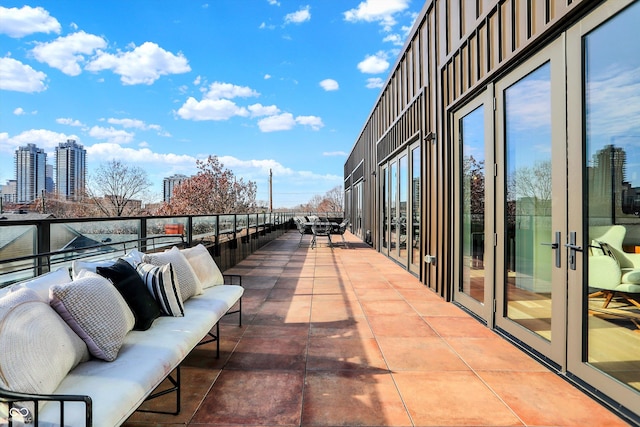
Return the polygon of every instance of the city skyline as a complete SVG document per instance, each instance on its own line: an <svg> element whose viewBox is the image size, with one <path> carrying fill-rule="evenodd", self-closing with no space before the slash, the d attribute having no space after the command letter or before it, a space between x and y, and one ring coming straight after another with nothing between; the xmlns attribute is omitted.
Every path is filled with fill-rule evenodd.
<svg viewBox="0 0 640 427"><path fill-rule="evenodd" d="M269 200L269 170L273 170L273 208L296 206L343 184L343 164L357 137L423 3L405 0L284 3L274 0L191 2L164 1L161 8L151 1L96 3L69 1L5 2L0 14L0 38L3 48L0 57L0 155L0 184L14 177L9 155L19 147L33 142L52 155L58 142L75 139L86 148L88 174L102 162L117 159L146 169L153 184L154 202L163 200L163 178L176 174L192 175L197 172L196 161L214 155L237 176L258 183L257 201Z"/></svg>

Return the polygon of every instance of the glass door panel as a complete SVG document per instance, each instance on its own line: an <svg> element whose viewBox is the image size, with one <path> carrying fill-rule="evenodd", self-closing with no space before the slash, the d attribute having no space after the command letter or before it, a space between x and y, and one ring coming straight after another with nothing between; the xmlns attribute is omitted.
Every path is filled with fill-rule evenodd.
<svg viewBox="0 0 640 427"><path fill-rule="evenodd" d="M407 264L408 260L407 238L408 234L408 224L410 224L408 220L408 184L409 180L408 157L407 155L403 155L398 160L398 215L396 224L397 228L397 243L398 251L394 254L402 264Z"/></svg>
<svg viewBox="0 0 640 427"><path fill-rule="evenodd" d="M411 150L411 169L412 173L411 184L411 193L410 197L411 203L411 215L409 224L410 228L410 238L411 246L410 265L412 271L419 273L421 261L420 256L420 225L421 203L421 151L419 145Z"/></svg>
<svg viewBox="0 0 640 427"><path fill-rule="evenodd" d="M382 213L381 218L382 222L381 247L381 252L386 255L388 255L389 247L389 220L390 222L388 192L389 184L388 169L386 166L381 168L382 185L381 190L382 209Z"/></svg>
<svg viewBox="0 0 640 427"><path fill-rule="evenodd" d="M493 132L493 108L487 107L493 103L493 86L489 88L454 114L454 139L459 142L456 147L457 168L456 173L460 183L460 189L456 200L460 207L453 210L458 214L455 241L459 242L459 264L456 270L454 296L456 300L491 324L493 320L493 309L494 261L493 247L495 226L494 178L493 173L487 174L487 167L492 172L494 163Z"/></svg>
<svg viewBox="0 0 640 427"><path fill-rule="evenodd" d="M585 152L573 170L585 177L577 182L574 192L586 199L584 204L578 203L569 214L571 229L582 230L582 262L570 276L569 320L572 330L569 341L569 370L631 411L640 414L640 285L640 235L640 61L637 43L640 39L640 3L636 2L625 6L622 2L616 5L618 14L610 7L598 9L569 32L569 50L581 52L569 61L569 72L584 76L583 80L570 87L570 99L575 100L569 111L579 111L572 118L572 124L582 136L570 142L575 152Z"/></svg>
<svg viewBox="0 0 640 427"><path fill-rule="evenodd" d="M551 274L552 247L542 245L552 241L551 206L552 197L551 170L550 63L546 63L536 70L505 90L506 194L506 267L506 279L505 288L507 317L546 339L551 340L551 303L552 297ZM537 110L535 120L531 120L532 109Z"/></svg>
<svg viewBox="0 0 640 427"><path fill-rule="evenodd" d="M460 139L462 155L462 272L461 291L477 301L484 303L485 288L484 284L485 280L484 256L485 250L485 152L484 129L484 105L481 105L460 120Z"/></svg>
<svg viewBox="0 0 640 427"><path fill-rule="evenodd" d="M398 250L398 226L397 228L398 220L398 213L397 186L398 188L397 162L392 162L389 167L389 191L389 216L390 220L389 227L390 236L389 241L389 253L391 256L395 256Z"/></svg>
<svg viewBox="0 0 640 427"><path fill-rule="evenodd" d="M566 235L567 161L566 150L565 91L563 41L560 39L496 84L497 108L496 112L498 164L503 175L497 190L499 216L497 216L499 236L496 260L497 287L496 291L498 311L495 316L496 324L537 351L560 364L564 364L566 328L566 269L564 239Z"/></svg>

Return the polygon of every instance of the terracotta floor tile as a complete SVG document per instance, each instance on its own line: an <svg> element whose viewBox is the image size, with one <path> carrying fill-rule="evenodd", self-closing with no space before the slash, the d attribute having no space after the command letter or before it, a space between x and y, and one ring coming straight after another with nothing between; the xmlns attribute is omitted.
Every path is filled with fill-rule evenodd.
<svg viewBox="0 0 640 427"><path fill-rule="evenodd" d="M390 315L385 315L367 316L371 329L376 337L388 336L393 337L435 337L436 333L419 315Z"/></svg>
<svg viewBox="0 0 640 427"><path fill-rule="evenodd" d="M305 396L302 415L302 425L307 426L411 426L411 421L389 373L376 374L371 372L351 371L329 372L324 371L308 372L305 382Z"/></svg>
<svg viewBox="0 0 640 427"><path fill-rule="evenodd" d="M404 298L397 290L389 288L379 289L358 288L355 292L358 297L361 301L404 301Z"/></svg>
<svg viewBox="0 0 640 427"><path fill-rule="evenodd" d="M378 342L388 367L393 371L469 371L469 367L464 362L451 348L444 340L438 337L378 337Z"/></svg>
<svg viewBox="0 0 640 427"><path fill-rule="evenodd" d="M307 341L306 337L272 338L257 338L247 337L242 339L229 359L225 369L264 370L274 369L275 370L303 370L306 362L306 353Z"/></svg>
<svg viewBox="0 0 640 427"><path fill-rule="evenodd" d="M311 309L311 321L315 323L342 321L358 317L364 317L364 313L357 301L322 300L318 300L314 298Z"/></svg>
<svg viewBox="0 0 640 427"><path fill-rule="evenodd" d="M419 426L519 426L524 425L513 412L472 372L403 372L394 373L393 377L408 409L414 423Z"/></svg>
<svg viewBox="0 0 640 427"><path fill-rule="evenodd" d="M445 340L466 363L474 370L513 371L532 371L545 372L549 370L545 367L502 338L496 336L488 338L445 338Z"/></svg>
<svg viewBox="0 0 640 427"><path fill-rule="evenodd" d="M307 361L307 370L328 370L332 371L343 370L368 369L383 370L385 373L388 369L376 340L372 338L368 339L354 338L320 338L312 337L309 342Z"/></svg>
<svg viewBox="0 0 640 427"><path fill-rule="evenodd" d="M580 426L607 427L628 426L622 420L596 402L555 374L550 372L508 372L482 371L477 374L496 392L527 425Z"/></svg>
<svg viewBox="0 0 640 427"><path fill-rule="evenodd" d="M442 301L430 300L418 300L408 297L407 299L415 310L421 315L427 317L435 317L439 316L450 317L459 317L468 318L470 315L460 308L453 304L442 304Z"/></svg>
<svg viewBox="0 0 640 427"><path fill-rule="evenodd" d="M373 334L367 320L363 316L358 318L350 318L343 320L332 322L311 322L310 337L343 338L355 338L366 339L373 338Z"/></svg>
<svg viewBox="0 0 640 427"><path fill-rule="evenodd" d="M451 317L423 316L424 320L431 326L436 333L443 337L465 337L476 338L483 337L490 338L497 337L497 334L493 332L487 327L471 317L462 318L462 317L449 318Z"/></svg>
<svg viewBox="0 0 640 427"><path fill-rule="evenodd" d="M363 309L368 316L387 315L416 314L415 310L411 306L410 304L403 300L390 300L386 301L374 300L364 300L360 299Z"/></svg>
<svg viewBox="0 0 640 427"><path fill-rule="evenodd" d="M302 397L303 376L301 372L279 371L247 371L225 370L220 376L195 415L192 424L232 425L281 426L300 425Z"/></svg>

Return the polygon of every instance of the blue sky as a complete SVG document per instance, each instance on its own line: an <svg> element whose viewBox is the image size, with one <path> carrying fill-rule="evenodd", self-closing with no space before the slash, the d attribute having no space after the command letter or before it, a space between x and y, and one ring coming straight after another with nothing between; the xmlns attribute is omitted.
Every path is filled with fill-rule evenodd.
<svg viewBox="0 0 640 427"><path fill-rule="evenodd" d="M140 0L82 1L60 0L25 2L4 1L0 9L0 184L14 178L14 153L17 147L32 142L47 151L49 164L54 162L54 147L67 139L75 139L86 148L89 173L105 160L118 159L144 168L154 183L149 201L160 201L162 178L177 173L194 175L196 160L214 154L239 177L257 182L258 200L267 202L269 170L273 170L273 208L296 206L343 183L343 164L364 124L423 4L420 0L319 0L315 1L259 0Z"/></svg>

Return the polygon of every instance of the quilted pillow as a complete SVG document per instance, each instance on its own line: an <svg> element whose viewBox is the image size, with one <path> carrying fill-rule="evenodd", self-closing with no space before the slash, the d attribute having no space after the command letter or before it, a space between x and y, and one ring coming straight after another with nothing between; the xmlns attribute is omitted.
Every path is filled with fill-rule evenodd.
<svg viewBox="0 0 640 427"><path fill-rule="evenodd" d="M191 297L202 293L202 285L186 258L176 246L162 253L145 254L143 258L143 262L159 266L162 266L170 263L172 265L181 295L182 301L186 301Z"/></svg>
<svg viewBox="0 0 640 427"><path fill-rule="evenodd" d="M135 268L152 295L159 305L162 313L169 316L180 317L184 316L184 310L183 301L178 286L175 279L175 275L171 264L166 264L162 266L158 266L142 262Z"/></svg>
<svg viewBox="0 0 640 427"><path fill-rule="evenodd" d="M96 272L100 275L106 278L115 286L127 303L133 314L135 319L134 330L147 330L152 324L155 319L161 315L160 307L149 291L134 267L123 259L119 259L114 265L107 267L97 267Z"/></svg>
<svg viewBox="0 0 640 427"><path fill-rule="evenodd" d="M0 387L13 391L40 394L48 394L53 393L67 373L78 364L89 359L89 353L85 344L58 315L47 302L43 301L34 290L21 287L6 294L0 301L0 367Z"/></svg>
<svg viewBox="0 0 640 427"><path fill-rule="evenodd" d="M212 286L224 284L224 278L217 265L204 245L198 244L197 246L181 250L194 271L201 283L203 288L207 288Z"/></svg>
<svg viewBox="0 0 640 427"><path fill-rule="evenodd" d="M62 285L55 285L50 288L50 304L87 345L91 354L96 357L108 361L115 360L127 333L133 329L135 320L132 312L123 298L115 287L105 278L95 273L83 270L75 281Z"/></svg>

